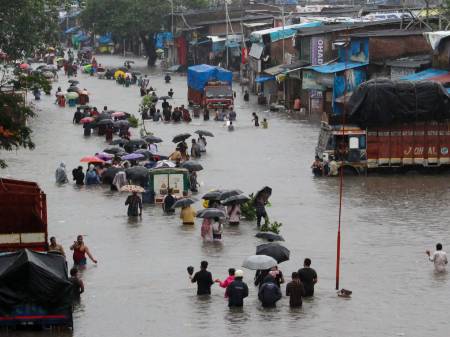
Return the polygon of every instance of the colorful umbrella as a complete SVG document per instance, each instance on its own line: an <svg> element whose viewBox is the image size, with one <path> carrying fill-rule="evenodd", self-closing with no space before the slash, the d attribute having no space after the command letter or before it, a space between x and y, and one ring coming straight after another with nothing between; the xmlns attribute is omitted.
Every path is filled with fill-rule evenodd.
<svg viewBox="0 0 450 337"><path fill-rule="evenodd" d="M122 160L136 160L140 159L145 158L145 155L138 153L131 153L133 154L128 154L124 156L121 157Z"/></svg>
<svg viewBox="0 0 450 337"><path fill-rule="evenodd" d="M106 161L111 159L115 156L112 154L107 153L103 152L100 152L95 155L96 157Z"/></svg>
<svg viewBox="0 0 450 337"><path fill-rule="evenodd" d="M78 93L76 92L68 92L66 96L67 96L68 99L75 99L79 97Z"/></svg>
<svg viewBox="0 0 450 337"><path fill-rule="evenodd" d="M92 117L85 117L83 118L79 121L83 124L91 123L95 121L96 120Z"/></svg>
<svg viewBox="0 0 450 337"><path fill-rule="evenodd" d="M116 79L120 76L126 77L124 76L127 74L124 74L126 73L120 70L117 70L114 74L114 78Z"/></svg>
<svg viewBox="0 0 450 337"><path fill-rule="evenodd" d="M126 113L121 111L117 111L113 113L110 115L113 117L122 117L126 115Z"/></svg>
<svg viewBox="0 0 450 337"><path fill-rule="evenodd" d="M26 63L23 63L19 65L20 69L25 70L29 69L30 65Z"/></svg>
<svg viewBox="0 0 450 337"><path fill-rule="evenodd" d="M124 185L120 190L120 191L125 192L132 192L141 193L145 192L145 189L140 186L134 185Z"/></svg>
<svg viewBox="0 0 450 337"><path fill-rule="evenodd" d="M101 159L95 156L86 156L82 158L81 158L80 162L91 163L104 163L104 160Z"/></svg>

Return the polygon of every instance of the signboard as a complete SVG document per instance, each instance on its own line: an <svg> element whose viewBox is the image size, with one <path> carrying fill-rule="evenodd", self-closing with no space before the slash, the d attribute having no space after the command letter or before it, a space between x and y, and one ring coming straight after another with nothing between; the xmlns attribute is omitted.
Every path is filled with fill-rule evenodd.
<svg viewBox="0 0 450 337"><path fill-rule="evenodd" d="M311 65L315 66L317 65L321 65L324 63L325 59L325 39L319 36L315 36L311 38Z"/></svg>
<svg viewBox="0 0 450 337"><path fill-rule="evenodd" d="M321 91L325 91L326 87L318 82L319 76L317 72L310 70L303 69L303 77L302 88L305 89L311 89Z"/></svg>

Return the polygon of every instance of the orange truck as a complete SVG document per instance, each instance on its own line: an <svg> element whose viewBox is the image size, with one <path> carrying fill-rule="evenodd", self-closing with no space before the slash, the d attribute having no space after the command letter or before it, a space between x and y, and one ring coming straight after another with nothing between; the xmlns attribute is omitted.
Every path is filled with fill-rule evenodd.
<svg viewBox="0 0 450 337"><path fill-rule="evenodd" d="M0 217L1 221L0 232L0 252L9 252L27 248L36 251L46 251L48 247L47 216L47 208L46 195L36 183L32 182L17 180L0 178Z"/></svg>

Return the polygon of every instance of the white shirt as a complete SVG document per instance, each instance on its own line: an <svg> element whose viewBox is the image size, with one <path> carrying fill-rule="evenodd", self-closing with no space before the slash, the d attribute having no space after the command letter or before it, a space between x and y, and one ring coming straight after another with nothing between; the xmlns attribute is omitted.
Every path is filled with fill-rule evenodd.
<svg viewBox="0 0 450 337"><path fill-rule="evenodd" d="M157 145L153 143L149 144L149 151L153 154L157 154L158 150Z"/></svg>
<svg viewBox="0 0 450 337"><path fill-rule="evenodd" d="M434 262L435 270L435 271L439 272L443 272L446 270L446 266L448 263L446 252L439 250L440 251L436 251L429 257L430 261Z"/></svg>

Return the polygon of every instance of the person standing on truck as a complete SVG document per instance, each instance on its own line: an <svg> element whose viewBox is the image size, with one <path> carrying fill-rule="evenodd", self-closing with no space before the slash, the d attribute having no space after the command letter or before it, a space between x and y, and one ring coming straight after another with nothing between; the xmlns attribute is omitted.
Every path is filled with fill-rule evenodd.
<svg viewBox="0 0 450 337"><path fill-rule="evenodd" d="M85 266L87 262L86 255L90 258L90 260L96 264L97 264L97 260L94 258L90 252L89 248L84 244L83 238L82 234L77 236L77 241L74 241L73 245L69 248L74 251L73 252L73 257L74 265L80 267L85 267Z"/></svg>
<svg viewBox="0 0 450 337"><path fill-rule="evenodd" d="M65 253L63 248L62 245L58 244L57 245L56 239L53 235L50 239L50 243L48 248L48 252L57 253L65 257Z"/></svg>
<svg viewBox="0 0 450 337"><path fill-rule="evenodd" d="M430 261L434 263L435 271L440 273L446 271L446 266L448 263L448 261L446 253L442 249L442 245L443 244L440 243L436 244L436 251L435 251L432 256L429 250L425 251L428 256Z"/></svg>
<svg viewBox="0 0 450 337"><path fill-rule="evenodd" d="M76 267L72 267L70 271L70 276L69 280L72 284L72 297L74 301L79 301L80 297L80 296L84 291L84 284L82 280L78 277L78 270Z"/></svg>

